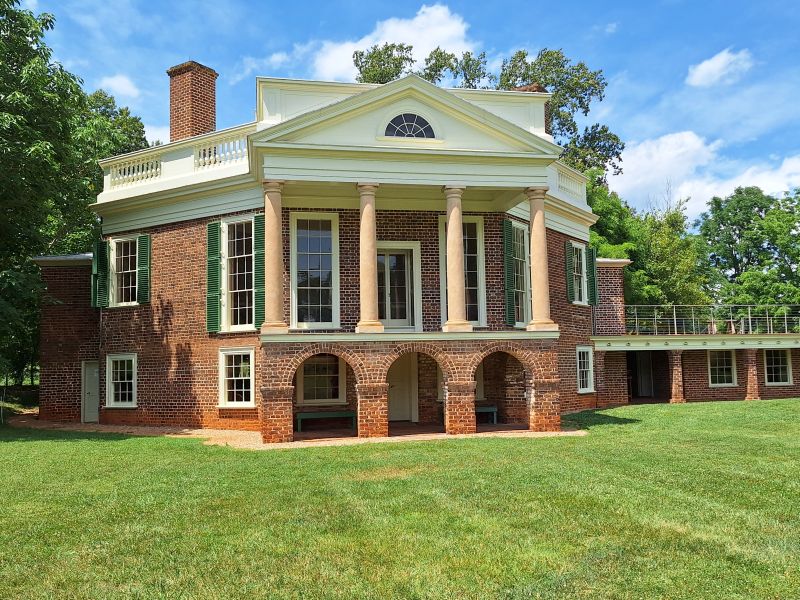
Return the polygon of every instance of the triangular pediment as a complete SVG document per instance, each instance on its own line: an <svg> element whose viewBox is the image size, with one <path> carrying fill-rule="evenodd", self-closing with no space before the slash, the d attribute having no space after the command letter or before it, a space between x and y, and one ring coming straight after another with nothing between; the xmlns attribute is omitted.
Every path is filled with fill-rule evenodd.
<svg viewBox="0 0 800 600"><path fill-rule="evenodd" d="M303 114L259 132L251 138L255 146L272 144L325 147L370 148L438 152L468 151L472 152L521 154L542 157L558 157L561 151L560 147L520 127L418 77L413 75L355 95L323 108ZM385 135L387 124L399 114L417 114L429 123L435 134L435 138L406 138Z"/></svg>

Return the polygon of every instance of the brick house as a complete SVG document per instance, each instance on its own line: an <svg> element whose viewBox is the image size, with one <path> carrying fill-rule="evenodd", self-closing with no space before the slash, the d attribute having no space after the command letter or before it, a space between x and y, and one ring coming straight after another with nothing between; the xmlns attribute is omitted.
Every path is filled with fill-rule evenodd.
<svg viewBox="0 0 800 600"><path fill-rule="evenodd" d="M415 423L453 433L470 433L487 420L543 431L559 429L561 413L628 402L634 374L641 392L649 364L651 389L660 375L673 400L707 395L694 346L663 346L662 337L631 330L621 288L625 261L597 258L588 246L589 229L596 219L586 203L584 177L558 161L561 152L546 129L547 93L531 87L514 91L444 90L412 75L385 85L353 84L257 78L256 121L216 132L215 71L192 61L170 69L170 143L102 161L105 185L95 205L104 232L91 255L37 258L48 290L41 321L41 419L259 430L265 442L291 441L299 427L354 427L354 436L387 436L391 423ZM759 397L760 366L752 351L736 349L738 358L713 357L715 381L727 381L729 362L748 376L732 397ZM787 330L779 335L783 349L800 344ZM792 351L780 361L791 377ZM762 370L778 371L771 353ZM630 358L648 352L648 362ZM796 390L790 384L771 394ZM635 346L647 337L654 346ZM715 337L688 333L695 340Z"/></svg>

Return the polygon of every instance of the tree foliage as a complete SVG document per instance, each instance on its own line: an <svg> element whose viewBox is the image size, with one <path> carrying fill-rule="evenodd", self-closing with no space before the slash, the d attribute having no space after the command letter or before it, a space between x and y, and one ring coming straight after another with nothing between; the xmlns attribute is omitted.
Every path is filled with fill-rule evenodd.
<svg viewBox="0 0 800 600"><path fill-rule="evenodd" d="M111 96L100 91L87 96L82 89L80 80L52 59L52 52L43 39L54 26L54 18L48 14L34 15L31 11L19 9L18 0L0 0L0 179L0 361L0 373L12 371L16 379L36 354L40 284L38 270L29 257L36 255L88 251L97 232L98 220L89 207L102 187L102 172L97 164L98 158L146 147L144 129L140 119L131 115L127 108L118 108Z"/></svg>
<svg viewBox="0 0 800 600"><path fill-rule="evenodd" d="M407 44L399 43L386 43L382 45L376 45L365 51L355 51L353 55L353 61L358 71L357 81L363 83L375 83L382 84L387 83L409 73L414 61L412 54L413 47Z"/></svg>
<svg viewBox="0 0 800 600"><path fill-rule="evenodd" d="M705 249L715 273L714 286L718 296L724 302L743 304L800 304L800 246L797 242L800 231L800 189L779 199L766 194L759 187L739 187L726 198L714 197L708 203L708 210L700 216L697 226L705 241Z"/></svg>

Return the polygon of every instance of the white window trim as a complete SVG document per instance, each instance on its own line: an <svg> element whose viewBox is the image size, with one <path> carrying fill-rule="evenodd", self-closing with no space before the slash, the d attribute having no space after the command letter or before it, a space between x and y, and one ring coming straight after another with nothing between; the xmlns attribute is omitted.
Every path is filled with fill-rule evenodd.
<svg viewBox="0 0 800 600"><path fill-rule="evenodd" d="M290 212L290 328L295 329L313 330L320 329L340 329L340 292L339 259L340 252L339 243L339 218L338 213L326 212L302 212ZM332 242L332 312L333 322L308 323L298 322L297 317L297 252L296 248L297 226L297 219L315 219L331 221Z"/></svg>
<svg viewBox="0 0 800 600"><path fill-rule="evenodd" d="M764 379L766 387L780 387L791 386L794 384L793 380L792 357L792 353L791 349L764 349L763 352L764 374ZM787 358L788 372L788 382L769 382L767 379L767 351L779 352L782 351Z"/></svg>
<svg viewBox="0 0 800 600"><path fill-rule="evenodd" d="M582 258L582 294L583 300L573 300L572 304L583 306L589 306L588 297L587 261L587 244L582 243L572 240L570 241L572 249L577 248L582 250L581 254ZM574 272L569 274L570 277L574 277ZM574 253L573 255L573 262L574 260Z"/></svg>
<svg viewBox="0 0 800 600"><path fill-rule="evenodd" d="M472 325L478 327L487 327L486 287L485 274L484 220L482 216L467 215L462 217L462 223L477 223L478 249L478 321L470 321ZM446 247L446 215L439 215L439 257L440 279L440 308L442 325L447 321L447 300L446 296L447 284Z"/></svg>
<svg viewBox="0 0 800 600"><path fill-rule="evenodd" d="M220 301L220 329L224 332L230 332L253 331L257 330L255 322L255 230L254 215L243 215L224 219L220 223ZM252 325L240 325L234 326L230 325L230 318L228 302L228 275L227 271L228 261L228 226L232 224L250 221L252 225L253 241L253 265L254 271L253 288Z"/></svg>
<svg viewBox="0 0 800 600"><path fill-rule="evenodd" d="M576 346L576 378L577 394L587 394L595 392L594 352L592 346ZM586 388L580 388L580 378L578 370L579 358L581 352L588 352L589 358L589 375L590 387Z"/></svg>
<svg viewBox="0 0 800 600"><path fill-rule="evenodd" d="M106 393L105 406L108 408L137 408L138 404L138 391L137 387L138 375L138 362L136 353L120 353L116 354L106 354L106 373L105 371ZM113 384L111 375L112 369L112 361L117 360L130 360L131 358L133 362L133 402L129 404L127 403L114 403Z"/></svg>
<svg viewBox="0 0 800 600"><path fill-rule="evenodd" d="M738 387L738 380L736 358L736 354L734 350L707 350L707 363L708 383L710 388L727 388ZM712 383L711 374L711 367L710 358L711 352L728 352L732 358L732 383L718 383L716 384Z"/></svg>
<svg viewBox="0 0 800 600"><path fill-rule="evenodd" d="M423 308L422 295L421 264L421 243L418 241L377 241L377 250L406 250L411 251L412 257L412 272L414 324L410 327L401 327L385 326L386 331L409 331L423 332L423 317L422 312Z"/></svg>
<svg viewBox="0 0 800 600"><path fill-rule="evenodd" d="M255 353L253 347L231 347L229 348L221 348L219 351L218 374L218 408L255 408ZM245 355L246 353L250 358L250 376L251 402L243 403L228 402L226 393L226 371L225 358L229 355Z"/></svg>
<svg viewBox="0 0 800 600"><path fill-rule="evenodd" d="M339 366L339 398L334 400L318 400L306 401L303 396L303 383L304 377L303 371L305 364L305 360L300 366L297 371L296 380L296 402L298 406L336 406L347 405L347 365L343 359L337 357ZM308 358L314 358L315 355Z"/></svg>
<svg viewBox="0 0 800 600"><path fill-rule="evenodd" d="M529 227L527 224L515 221L511 221L513 228L520 229L524 232L524 248L525 270L525 288L524 311L523 315L525 319L523 322L515 322L515 328L526 328L531 319L532 302L531 298L532 290L530 278L531 274L530 263L530 250Z"/></svg>
<svg viewBox="0 0 800 600"><path fill-rule="evenodd" d="M117 295L116 248L117 242L134 241L136 244L137 267L136 272L137 294L139 285L138 270L138 255L139 251L138 244L138 234L133 235L114 237L107 240L109 244L109 254L108 275L109 279L108 286L109 291L108 308L134 306L139 306L138 301L126 302L116 302Z"/></svg>

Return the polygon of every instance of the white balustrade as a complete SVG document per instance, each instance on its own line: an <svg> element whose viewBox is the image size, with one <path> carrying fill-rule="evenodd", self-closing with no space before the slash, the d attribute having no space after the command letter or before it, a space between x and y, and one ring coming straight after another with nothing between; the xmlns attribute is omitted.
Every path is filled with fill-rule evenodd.
<svg viewBox="0 0 800 600"><path fill-rule="evenodd" d="M194 160L195 170L236 163L247 159L247 137L240 135L239 136L208 140L205 144L195 146L194 151Z"/></svg>
<svg viewBox="0 0 800 600"><path fill-rule="evenodd" d="M157 178L161 176L161 159L160 152L156 154L147 154L139 158L121 161L110 166L111 187L115 187L140 183Z"/></svg>
<svg viewBox="0 0 800 600"><path fill-rule="evenodd" d="M577 200L585 201L586 188L584 180L561 165L557 163L557 185L559 191L572 197Z"/></svg>

